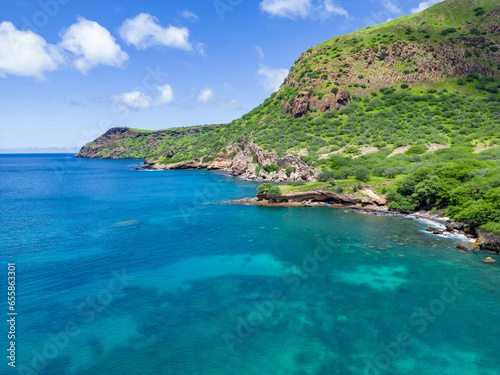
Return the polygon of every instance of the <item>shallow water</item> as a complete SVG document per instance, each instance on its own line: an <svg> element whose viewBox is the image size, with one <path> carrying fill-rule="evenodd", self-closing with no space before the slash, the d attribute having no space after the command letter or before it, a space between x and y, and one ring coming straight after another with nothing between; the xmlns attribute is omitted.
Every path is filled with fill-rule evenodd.
<svg viewBox="0 0 500 375"><path fill-rule="evenodd" d="M479 262L482 254L462 254L454 249L456 239L425 234L426 223L400 217L382 217L329 208L269 208L211 203L254 195L256 184L239 181L214 172L188 171L144 172L133 171L135 161L77 160L61 155L38 156L0 156L0 212L1 278L6 279L6 262L17 263L17 369L11 373L68 374L249 374L303 375L336 374L500 374L499 268ZM7 338L0 340L7 348Z"/></svg>

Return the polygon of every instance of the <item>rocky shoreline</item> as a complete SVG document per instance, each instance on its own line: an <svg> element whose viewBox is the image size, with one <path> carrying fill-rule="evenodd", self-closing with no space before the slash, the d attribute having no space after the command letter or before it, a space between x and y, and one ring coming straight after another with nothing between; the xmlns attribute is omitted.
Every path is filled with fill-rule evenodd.
<svg viewBox="0 0 500 375"><path fill-rule="evenodd" d="M226 204L251 205L265 207L327 207L356 210L371 214L382 215L399 215L415 219L428 221L431 225L427 229L428 232L437 235L462 235L468 239L464 241L458 241L457 245L457 249L462 252L472 253L482 250L494 254L498 254L500 249L495 243L491 243L481 233L477 234L472 227L464 223L450 221L450 218L444 217L425 211L421 211L406 213L395 211L388 208L386 199L382 197L374 198L369 198L355 194L338 194L331 191L326 191L321 188L317 188L313 190L307 190L298 192L286 193L274 199L269 199L265 194L257 194L257 197L220 202ZM483 263L494 263L494 259L492 260L484 258Z"/></svg>
<svg viewBox="0 0 500 375"><path fill-rule="evenodd" d="M438 235L447 232L451 234L462 234L474 242L460 242L457 247L460 251L469 252L484 250L500 254L500 247L497 240L489 238L487 234L477 233L475 229L465 223L452 222L449 218L444 217L424 211L402 213L389 209L386 198L379 196L368 188L361 190L357 193L337 193L325 187L282 194L270 200L265 193L259 194L255 197L223 202L229 204L250 205L270 207L323 207L346 208L376 214L399 214L417 219L425 219L443 226L445 230L438 229L431 226L429 231ZM226 153L220 153L214 158L206 161L202 158L174 163L149 159L145 159L143 167L137 168L139 170L219 170L245 180L277 183L301 181L305 183L317 181L317 171L313 170L297 156L287 155L281 158L275 153L269 153L253 143L242 139L241 143L236 143L226 148Z"/></svg>

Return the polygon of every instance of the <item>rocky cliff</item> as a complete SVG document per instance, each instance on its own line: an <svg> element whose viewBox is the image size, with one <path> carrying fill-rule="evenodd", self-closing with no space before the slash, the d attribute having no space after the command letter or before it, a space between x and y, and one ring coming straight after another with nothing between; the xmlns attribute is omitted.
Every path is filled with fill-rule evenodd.
<svg viewBox="0 0 500 375"><path fill-rule="evenodd" d="M281 158L275 153L268 153L252 142L246 142L244 139L243 142L234 143L226 148L226 153L220 153L211 161L205 161L204 158L196 159L175 163L163 164L159 161L154 159L145 159L145 167L141 169L160 170L198 169L217 170L223 170L233 175L247 180L266 181L270 182L299 181L310 182L315 181L316 177L314 170L296 156L287 155Z"/></svg>

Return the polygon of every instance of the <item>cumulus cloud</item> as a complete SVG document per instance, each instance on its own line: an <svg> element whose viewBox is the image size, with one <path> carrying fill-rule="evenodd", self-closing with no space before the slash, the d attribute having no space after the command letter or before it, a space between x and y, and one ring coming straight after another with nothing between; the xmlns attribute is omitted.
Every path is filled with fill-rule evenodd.
<svg viewBox="0 0 500 375"><path fill-rule="evenodd" d="M152 102L152 98L149 96L139 91L132 91L134 92L123 93L115 97L115 101L119 103L132 108L149 107Z"/></svg>
<svg viewBox="0 0 500 375"><path fill-rule="evenodd" d="M201 102L207 102L213 100L214 96L214 93L212 89L207 87L202 90L201 91L197 98L198 101Z"/></svg>
<svg viewBox="0 0 500 375"><path fill-rule="evenodd" d="M283 17L294 18L298 16L305 18L308 16L311 6L312 0L263 0L260 4L260 9L264 12L269 14L272 16L278 16Z"/></svg>
<svg viewBox="0 0 500 375"><path fill-rule="evenodd" d="M29 30L25 31L18 30L11 22L5 21L0 23L0 77L4 77L7 75L14 75L30 77L41 80L45 78L44 73L48 71L52 71L56 69L63 63L64 59L56 46L48 44L43 37Z"/></svg>
<svg viewBox="0 0 500 375"><path fill-rule="evenodd" d="M324 5L325 9L328 13L335 14L341 16L345 16L343 17L349 18L349 13L343 8L339 6L334 5L332 1L333 0L325 0Z"/></svg>
<svg viewBox="0 0 500 375"><path fill-rule="evenodd" d="M155 45L159 45L186 50L193 50L193 46L189 41L189 29L185 27L177 27L173 26L163 27L158 23L158 19L147 13L141 13L134 18L126 19L119 28L119 36L129 44L133 44L137 49L145 49Z"/></svg>
<svg viewBox="0 0 500 375"><path fill-rule="evenodd" d="M134 109L145 108L153 106L158 106L169 103L173 102L174 98L174 94L171 86L167 84L155 87L158 91L157 95L154 99L150 96L140 91L135 91L123 93L115 96L112 99L115 105L120 106L125 106Z"/></svg>
<svg viewBox="0 0 500 375"><path fill-rule="evenodd" d="M285 17L293 19L298 17L305 18L321 19L327 17L333 14L349 18L349 13L343 8L334 4L333 0L263 0L260 4L261 11L270 15L273 16Z"/></svg>
<svg viewBox="0 0 500 375"><path fill-rule="evenodd" d="M172 103L171 102L173 101L174 97L173 90L171 86L167 84L162 86L158 86L157 88L160 92L160 94L156 101L160 104Z"/></svg>
<svg viewBox="0 0 500 375"><path fill-rule="evenodd" d="M277 68L279 69L272 68L261 64L258 71L259 80L259 84L267 91L272 92L277 91L287 76L289 72L287 69L283 69Z"/></svg>
<svg viewBox="0 0 500 375"><path fill-rule="evenodd" d="M115 39L106 28L93 21L90 21L82 17L78 17L78 22L72 25L67 29L62 32L61 37L60 47L65 50L69 51L73 56L73 63L76 68L85 74L92 68L98 65L107 65L116 67L120 67L128 58L128 56L115 41Z"/></svg>
<svg viewBox="0 0 500 375"><path fill-rule="evenodd" d="M429 1L424 1L420 3L417 7L412 9L411 12L413 13L417 13L422 11L426 9L435 4L442 2L444 0L427 0Z"/></svg>

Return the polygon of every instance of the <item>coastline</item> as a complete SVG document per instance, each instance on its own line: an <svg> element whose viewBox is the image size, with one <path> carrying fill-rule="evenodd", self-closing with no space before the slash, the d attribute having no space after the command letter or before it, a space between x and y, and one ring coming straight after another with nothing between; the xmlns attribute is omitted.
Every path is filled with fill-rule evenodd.
<svg viewBox="0 0 500 375"><path fill-rule="evenodd" d="M354 210L361 213L373 215L386 216L398 216L420 221L430 224L426 231L434 235L441 236L452 236L457 238L457 249L462 252L470 253L480 251L496 254L498 253L482 248L482 242L479 236L469 229L470 227L464 223L450 221L450 218L431 213L427 211L417 211L406 213L396 211L389 208L386 203L380 204L382 202L366 202L366 198L350 194L342 196L344 203L331 203L318 201L314 201L310 199L300 201L296 200L289 201L289 197L293 197L293 193L281 195L277 200L284 198L285 201L275 201L267 199L265 196L259 194L253 198L245 198L237 200L233 200L218 202L222 204L245 205L249 205L261 207L324 207ZM300 192L305 196L318 194L318 190ZM359 204L363 199L365 204ZM348 198L352 198L350 202Z"/></svg>

